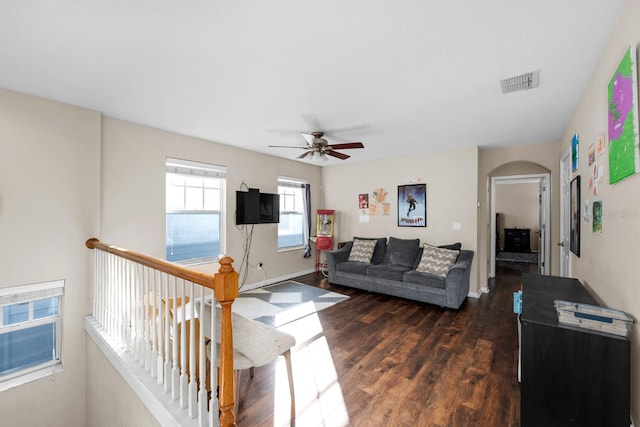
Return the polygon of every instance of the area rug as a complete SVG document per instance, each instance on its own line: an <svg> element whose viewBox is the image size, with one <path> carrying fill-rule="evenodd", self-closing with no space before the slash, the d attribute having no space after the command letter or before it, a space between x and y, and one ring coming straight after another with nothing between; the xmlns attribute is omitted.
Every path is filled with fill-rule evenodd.
<svg viewBox="0 0 640 427"><path fill-rule="evenodd" d="M233 310L239 314L272 326L278 327L332 306L348 299L348 296L292 281L287 281L241 293L233 304Z"/></svg>
<svg viewBox="0 0 640 427"><path fill-rule="evenodd" d="M510 252L500 251L496 257L496 261L505 261L514 262L527 263L538 264L538 253L536 252L523 253L517 252Z"/></svg>

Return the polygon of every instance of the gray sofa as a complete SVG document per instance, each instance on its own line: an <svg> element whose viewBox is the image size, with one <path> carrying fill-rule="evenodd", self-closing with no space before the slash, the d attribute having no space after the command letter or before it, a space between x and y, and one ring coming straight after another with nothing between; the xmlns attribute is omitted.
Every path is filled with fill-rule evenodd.
<svg viewBox="0 0 640 427"><path fill-rule="evenodd" d="M457 258L444 277L416 270L422 257L423 248L419 245L419 239L398 239L390 236L388 243L386 238L358 238L354 239L377 240L370 263L348 261L353 242L348 242L338 250L327 252L328 276L330 284L337 284L433 304L458 310L468 295L471 265L474 253L470 250L461 250L459 244L439 246L446 249L460 250Z"/></svg>

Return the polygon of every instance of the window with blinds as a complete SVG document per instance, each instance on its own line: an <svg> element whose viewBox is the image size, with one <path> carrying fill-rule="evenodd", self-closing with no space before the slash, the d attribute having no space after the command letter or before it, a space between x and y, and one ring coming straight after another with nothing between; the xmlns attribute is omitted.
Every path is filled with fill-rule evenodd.
<svg viewBox="0 0 640 427"><path fill-rule="evenodd" d="M6 383L12 379L60 364L61 330L61 301L64 290L64 281L60 280L50 282L6 288L0 288L0 389L7 388Z"/></svg>
<svg viewBox="0 0 640 427"><path fill-rule="evenodd" d="M278 227L278 249L292 249L301 248L306 246L304 228L305 224L304 211L303 186L308 181L291 178L280 177L278 180L278 191L280 198L280 221Z"/></svg>
<svg viewBox="0 0 640 427"><path fill-rule="evenodd" d="M224 219L223 210L225 198L226 170L224 166L213 165L185 160L167 158L166 163L166 259L170 261L191 262L204 262L217 260L220 254L224 253L222 232Z"/></svg>

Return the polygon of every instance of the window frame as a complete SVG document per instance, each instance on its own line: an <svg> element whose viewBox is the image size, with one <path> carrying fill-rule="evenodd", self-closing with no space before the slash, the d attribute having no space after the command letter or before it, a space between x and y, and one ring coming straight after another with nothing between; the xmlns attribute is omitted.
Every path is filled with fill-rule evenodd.
<svg viewBox="0 0 640 427"><path fill-rule="evenodd" d="M0 376L0 392L4 391L35 380L56 374L63 371L62 360L62 325L64 312L63 307L65 280L57 280L48 282L0 288L0 335L28 329L44 325L53 324L55 333L52 359L38 364L21 368ZM29 303L28 319L4 325L4 308L15 305ZM57 297L57 313L45 316L34 318L34 302Z"/></svg>
<svg viewBox="0 0 640 427"><path fill-rule="evenodd" d="M193 265L217 262L226 250L225 228L226 220L225 210L226 202L226 167L224 166L167 157L165 165L165 256L168 260L167 251L169 246L168 231L169 224L168 216L173 214L208 215L218 215L219 219L218 226L219 248L218 255L177 260L170 261L182 265ZM183 196L183 209L168 208L169 174L180 176L187 178L214 179L219 180L219 187L208 187L204 184L201 188L202 209L194 209L187 204L187 189L194 189L199 187L191 186L185 180ZM206 190L211 190L219 192L218 209L206 209Z"/></svg>
<svg viewBox="0 0 640 427"><path fill-rule="evenodd" d="M306 248L306 242L304 241L305 231L304 229L305 225L304 198L302 185L309 184L307 180L295 178L285 177L278 177L278 192L280 199L280 220L282 224L282 218L293 213L295 214L300 213L302 216L302 223L300 231L303 239L302 243L290 246L280 246L280 239L281 235L280 231L280 227L278 227L277 243L279 251L284 251L302 249ZM282 193L281 188L293 188L300 191L300 210L286 211L284 209L287 205L285 197L290 196Z"/></svg>

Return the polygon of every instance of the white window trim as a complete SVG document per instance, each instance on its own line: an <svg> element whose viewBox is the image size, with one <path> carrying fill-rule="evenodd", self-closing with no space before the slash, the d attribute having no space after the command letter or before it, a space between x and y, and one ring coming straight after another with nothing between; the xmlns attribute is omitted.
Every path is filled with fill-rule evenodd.
<svg viewBox="0 0 640 427"><path fill-rule="evenodd" d="M202 162L198 162L175 158L167 157L165 163L166 173L170 173L191 176L200 176L212 178L219 178L223 180L220 189L221 196L220 207L220 211L196 211L200 213L205 212L215 212L220 214L220 256L206 257L174 261L174 263L185 266L194 266L214 263L218 262L226 251L226 232L225 228L226 220L226 184L227 170L226 166L218 165ZM185 210L167 210L165 205L165 216L167 213L186 212Z"/></svg>
<svg viewBox="0 0 640 427"><path fill-rule="evenodd" d="M278 185L278 194L279 192L279 187L288 187L292 188L301 189L301 185L308 184L310 181L302 179L280 176L277 181ZM278 252L283 252L303 249L307 246L304 241L301 245L282 247L278 247ZM281 206L285 205L281 202ZM303 237L305 233L303 229ZM303 213L304 216L304 210Z"/></svg>
<svg viewBox="0 0 640 427"><path fill-rule="evenodd" d="M0 380L0 393L36 380L48 377L52 378L56 375L64 371L62 364L62 330L63 304L62 297L64 294L64 280L56 280L47 282L18 286L0 288L0 305L9 305L57 296L61 297L58 309L59 310L56 323L57 352L56 359L40 365L27 368L6 376L3 380ZM19 323L11 326L12 328L19 329L25 326ZM41 319L29 322L29 326L32 326Z"/></svg>

